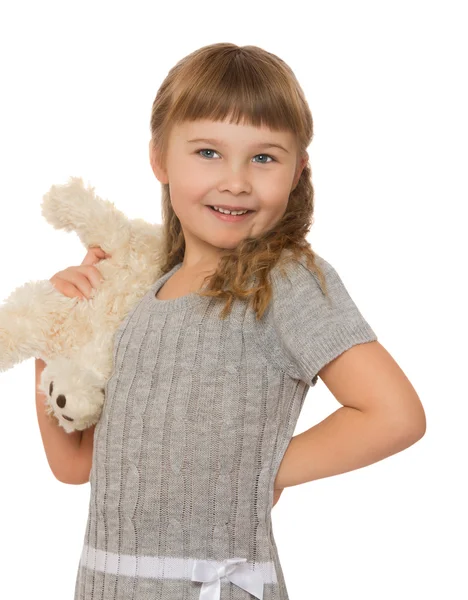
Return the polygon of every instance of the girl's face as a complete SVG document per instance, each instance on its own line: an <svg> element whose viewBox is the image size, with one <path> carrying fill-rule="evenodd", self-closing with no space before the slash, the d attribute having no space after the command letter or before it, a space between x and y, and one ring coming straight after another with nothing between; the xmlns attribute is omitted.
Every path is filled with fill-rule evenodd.
<svg viewBox="0 0 468 600"><path fill-rule="evenodd" d="M244 237L257 237L273 228L285 213L290 192L296 186L301 173L308 160L308 156L298 157L293 133L287 132L275 132L266 127L258 127L206 120L179 124L172 129L168 147L166 169L162 169L158 163L150 141L150 162L158 181L169 184L173 209L181 222L186 246L183 266L188 269L211 268L216 266L223 249L234 249ZM237 222L222 221L209 206L239 207L255 211Z"/></svg>

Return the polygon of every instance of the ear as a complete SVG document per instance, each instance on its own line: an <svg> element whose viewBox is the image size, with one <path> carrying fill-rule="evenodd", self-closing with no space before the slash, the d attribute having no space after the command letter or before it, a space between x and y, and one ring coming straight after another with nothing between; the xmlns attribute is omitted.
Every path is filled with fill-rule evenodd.
<svg viewBox="0 0 468 600"><path fill-rule="evenodd" d="M152 140L150 140L149 145L149 154L150 164L154 174L159 181L164 184L170 183L166 171L161 165L158 150L154 146Z"/></svg>
<svg viewBox="0 0 468 600"><path fill-rule="evenodd" d="M291 191L294 190L298 183L300 177L304 168L308 162L309 160L309 156L306 150L306 154L302 157L297 167Z"/></svg>

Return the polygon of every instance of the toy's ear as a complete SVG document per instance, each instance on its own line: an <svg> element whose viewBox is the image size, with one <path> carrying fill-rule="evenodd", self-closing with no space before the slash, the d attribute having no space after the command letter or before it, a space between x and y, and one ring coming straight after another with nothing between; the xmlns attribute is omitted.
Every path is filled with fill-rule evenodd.
<svg viewBox="0 0 468 600"><path fill-rule="evenodd" d="M154 146L152 138L149 143L149 153L150 163L153 171L156 177L161 183L165 184L169 183L169 181L166 170L163 167L161 163L158 149Z"/></svg>

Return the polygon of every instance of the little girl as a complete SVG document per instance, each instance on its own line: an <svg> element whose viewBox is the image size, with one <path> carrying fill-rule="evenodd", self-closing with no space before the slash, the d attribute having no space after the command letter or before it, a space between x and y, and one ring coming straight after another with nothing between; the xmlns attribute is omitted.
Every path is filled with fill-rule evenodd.
<svg viewBox="0 0 468 600"><path fill-rule="evenodd" d="M162 212L166 251L161 276L121 324L114 338L114 368L106 386L102 415L94 429L77 433L74 458L61 480L77 484L90 480L89 514L75 589L75 600L289 600L272 530L271 510L282 489L363 467L409 447L425 434L425 415L417 394L358 309L333 266L313 251L306 239L313 218L314 196L307 150L313 135L311 112L293 72L279 57L257 47L220 43L198 49L172 68L157 93L151 113L150 164L162 187ZM306 432L292 437L306 394L320 377L342 407ZM92 264L106 256L105 249L90 249L82 266L69 268L51 278L55 286L66 295L87 297L98 282L99 270Z"/></svg>

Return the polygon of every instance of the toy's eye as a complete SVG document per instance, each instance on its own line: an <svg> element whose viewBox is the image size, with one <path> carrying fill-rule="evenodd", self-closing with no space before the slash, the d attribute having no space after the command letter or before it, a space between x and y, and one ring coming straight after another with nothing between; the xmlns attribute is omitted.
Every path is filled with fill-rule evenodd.
<svg viewBox="0 0 468 600"><path fill-rule="evenodd" d="M101 388L101 391L104 395L105 393L105 388L103 388L105 387Z"/></svg>
<svg viewBox="0 0 468 600"><path fill-rule="evenodd" d="M49 394L51 397L53 390L53 382L51 382L49 388Z"/></svg>

